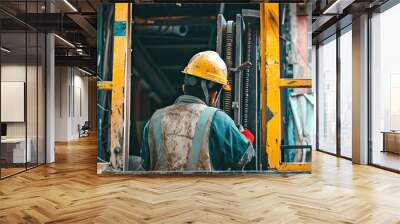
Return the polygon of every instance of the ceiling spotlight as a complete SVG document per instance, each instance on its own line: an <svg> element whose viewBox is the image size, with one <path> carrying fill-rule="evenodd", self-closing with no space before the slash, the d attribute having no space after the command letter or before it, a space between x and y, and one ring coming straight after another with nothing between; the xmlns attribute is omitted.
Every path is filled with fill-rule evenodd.
<svg viewBox="0 0 400 224"><path fill-rule="evenodd" d="M1 49L0 47L1 51L3 51L7 53L10 53L12 51L4 47L1 47Z"/></svg>
<svg viewBox="0 0 400 224"><path fill-rule="evenodd" d="M62 37L56 34L53 35L63 42L69 46L73 48L75 48L75 45L68 41Z"/></svg>
<svg viewBox="0 0 400 224"><path fill-rule="evenodd" d="M67 0L63 0L65 4L67 4L74 12L78 12L78 10Z"/></svg>
<svg viewBox="0 0 400 224"><path fill-rule="evenodd" d="M342 14L344 9L346 8L354 2L356 0L337 0L326 9L322 12L323 15L334 14Z"/></svg>
<svg viewBox="0 0 400 224"><path fill-rule="evenodd" d="M78 66L78 70L79 70L84 73L90 76L93 74L89 72L79 67Z"/></svg>

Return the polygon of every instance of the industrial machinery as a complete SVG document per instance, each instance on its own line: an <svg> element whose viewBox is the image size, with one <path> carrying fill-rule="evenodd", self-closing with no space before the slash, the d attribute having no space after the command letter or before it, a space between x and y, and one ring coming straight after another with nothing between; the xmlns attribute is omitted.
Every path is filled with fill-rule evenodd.
<svg viewBox="0 0 400 224"><path fill-rule="evenodd" d="M241 12L235 15L235 20L226 20L223 14L218 14L217 21L217 36L216 51L220 54L227 64L229 74L228 78L232 87L232 91L224 91L221 97L219 107L232 117L238 127L248 129L255 135L254 147L256 150L254 170L260 170L267 169L266 155L263 149L261 138L262 133L261 129L260 82L260 65L259 32L260 28L259 23L260 17L259 10L249 9L243 9Z"/></svg>
<svg viewBox="0 0 400 224"><path fill-rule="evenodd" d="M292 72L297 59L287 53L286 49L296 48L307 54L307 42L304 48L297 47L294 41L288 39L285 35L281 35L281 24L287 30L291 29L286 23L280 22L288 20L286 16L290 8L281 7L278 3L260 3L258 7L242 8L227 16L223 10L224 4L214 17L200 18L211 20L214 26L211 36L215 44L208 42L207 49L214 48L226 62L229 74L228 78L232 88L232 92L222 92L218 107L231 116L238 128L248 128L255 136L254 146L256 153L254 166L246 169L252 171L274 170L281 171L311 171L311 147L309 141L289 141L285 139L288 133L304 133L298 126L288 125L294 123L299 124L299 116L295 110L298 96L309 99L301 92L292 93L295 88L311 88L311 80L293 76L281 75L281 68L286 73L290 68ZM113 27L113 41L112 58L112 79L104 74L99 79L98 86L101 106L107 105L109 108L100 108L101 114L99 124L99 151L101 155L98 161L99 167L98 171L102 172L109 163L112 170L129 171L129 156L134 154L132 146L137 145L137 135L141 136L140 130L144 123L133 125L131 116L136 116L131 110L139 105L135 102L138 85L131 80L140 79L139 70L145 67L150 69L145 74L151 73L154 77L143 77L144 86L151 86L161 82L164 84L157 89L159 101L167 101L180 91L169 88L171 85L160 67L170 69L175 66L151 66L158 62L146 52L144 41L149 41L149 35L169 36L169 40L182 40L189 39L193 28L190 24L181 24L182 17L176 16L170 16L161 19L159 24L153 20L141 19L134 20L131 15L136 6L126 3L116 3ZM302 159L298 160L288 159L287 152L301 152ZM146 34L146 39L139 40L138 36ZM159 50L162 45L158 45L150 49ZM295 115L290 118L284 118L288 114ZM160 78L156 82L154 75ZM286 126L293 129L288 132ZM288 58L292 61L288 66ZM107 76L108 80L100 79ZM137 23L131 26L133 20ZM294 117L295 121L288 122ZM179 24L173 23L180 20ZM108 124L101 123L105 120ZM108 52L102 52L103 56ZM103 129L109 124L109 128ZM305 60L304 65L308 66ZM180 67L176 66L179 72Z"/></svg>

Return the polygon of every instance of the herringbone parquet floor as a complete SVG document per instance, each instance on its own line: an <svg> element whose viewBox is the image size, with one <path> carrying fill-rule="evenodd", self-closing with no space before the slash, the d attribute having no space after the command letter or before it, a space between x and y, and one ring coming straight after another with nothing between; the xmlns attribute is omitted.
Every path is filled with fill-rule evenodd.
<svg viewBox="0 0 400 224"><path fill-rule="evenodd" d="M0 181L0 223L138 223L315 223L400 223L400 175L371 167L354 165L348 161L320 153L314 153L313 174L289 175L226 176L224 177L144 177L122 176L96 176L96 142L94 138L88 138L80 141L57 145L57 163L40 167L7 179Z"/></svg>

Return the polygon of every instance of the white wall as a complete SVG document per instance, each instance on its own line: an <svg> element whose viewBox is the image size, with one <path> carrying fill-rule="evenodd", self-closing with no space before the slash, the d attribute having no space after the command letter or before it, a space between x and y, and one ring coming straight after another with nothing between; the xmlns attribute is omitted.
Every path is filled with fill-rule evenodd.
<svg viewBox="0 0 400 224"><path fill-rule="evenodd" d="M72 67L56 67L56 76L55 109L55 141L68 141L76 139L79 137L78 129L78 125L83 125L88 119L88 77L84 76L85 74L81 72L77 69Z"/></svg>
<svg viewBox="0 0 400 224"><path fill-rule="evenodd" d="M79 133L77 128L78 124L83 125L85 121L88 121L88 77L84 76L81 75L84 73L82 73L77 70L75 70L74 81L73 85L74 85L73 99L74 99L73 117L72 122L72 131L71 129L72 136L78 137ZM76 71L78 71L80 75L76 75Z"/></svg>
<svg viewBox="0 0 400 224"><path fill-rule="evenodd" d="M68 95L69 91L70 79L68 72L69 71L67 67L56 67L55 70L55 141L64 141L68 140L68 117L70 116L68 110L69 106L68 101L70 100Z"/></svg>

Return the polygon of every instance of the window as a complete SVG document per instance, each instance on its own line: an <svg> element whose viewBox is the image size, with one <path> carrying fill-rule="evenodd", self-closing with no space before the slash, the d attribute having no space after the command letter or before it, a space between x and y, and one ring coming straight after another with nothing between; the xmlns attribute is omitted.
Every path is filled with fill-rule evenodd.
<svg viewBox="0 0 400 224"><path fill-rule="evenodd" d="M46 41L44 33L20 22L12 23L16 19L2 12L1 11L0 16L4 20L9 20L10 23L0 22L0 90L0 105L2 137L0 147L0 179L10 176L45 163L45 60L46 56L45 47ZM43 9L40 7L46 2L37 0L33 2L21 1L0 1L0 7L6 7L20 10L19 16L27 15L27 13L40 13Z"/></svg>
<svg viewBox="0 0 400 224"><path fill-rule="evenodd" d="M342 34L340 38L340 148L341 156L352 158L352 33L350 28L350 30Z"/></svg>
<svg viewBox="0 0 400 224"><path fill-rule="evenodd" d="M332 40L326 43L319 46L318 51L318 125L318 149L324 151L332 153L336 153L336 83L337 79L336 78L337 74L336 69L336 40L334 36Z"/></svg>
<svg viewBox="0 0 400 224"><path fill-rule="evenodd" d="M400 105L399 101L400 91L400 74L399 59L400 45L398 41L400 38L400 32L392 27L398 27L398 21L400 21L400 3L390 9L379 14L374 15L371 20L372 37L371 50L372 69L371 76L371 111L372 163L376 165L382 166L400 171Z"/></svg>

